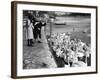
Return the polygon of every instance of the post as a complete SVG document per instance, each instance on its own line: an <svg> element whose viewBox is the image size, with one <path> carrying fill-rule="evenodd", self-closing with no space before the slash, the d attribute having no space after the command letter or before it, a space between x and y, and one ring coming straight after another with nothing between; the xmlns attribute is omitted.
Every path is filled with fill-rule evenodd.
<svg viewBox="0 0 100 80"><path fill-rule="evenodd" d="M51 17L50 22L50 43L51 45L51 41L52 29L53 25L52 27L54 19Z"/></svg>

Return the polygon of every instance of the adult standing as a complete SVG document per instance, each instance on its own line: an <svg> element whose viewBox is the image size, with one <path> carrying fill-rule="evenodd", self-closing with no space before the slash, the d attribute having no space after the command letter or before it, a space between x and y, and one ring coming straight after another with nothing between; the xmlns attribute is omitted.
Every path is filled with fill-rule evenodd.
<svg viewBox="0 0 100 80"><path fill-rule="evenodd" d="M27 45L29 46L33 46L33 28L34 28L32 23L30 19L28 17L27 24L27 30L26 28L27 32L26 31L27 35Z"/></svg>
<svg viewBox="0 0 100 80"><path fill-rule="evenodd" d="M41 25L39 21L35 21L34 26L33 33L35 41L36 41L40 42L38 38L42 39L41 38Z"/></svg>
<svg viewBox="0 0 100 80"><path fill-rule="evenodd" d="M34 26L33 32L35 41L39 42L40 44L41 42L41 30L42 26L46 25L44 24L40 21L35 21Z"/></svg>

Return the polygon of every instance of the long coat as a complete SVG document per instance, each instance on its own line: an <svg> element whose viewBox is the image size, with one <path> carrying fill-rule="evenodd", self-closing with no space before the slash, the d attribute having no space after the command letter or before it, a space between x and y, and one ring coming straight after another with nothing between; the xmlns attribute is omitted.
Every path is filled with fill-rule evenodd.
<svg viewBox="0 0 100 80"><path fill-rule="evenodd" d="M34 29L32 22L31 24L30 20L28 20L28 27L26 29L26 39L33 39L33 27Z"/></svg>

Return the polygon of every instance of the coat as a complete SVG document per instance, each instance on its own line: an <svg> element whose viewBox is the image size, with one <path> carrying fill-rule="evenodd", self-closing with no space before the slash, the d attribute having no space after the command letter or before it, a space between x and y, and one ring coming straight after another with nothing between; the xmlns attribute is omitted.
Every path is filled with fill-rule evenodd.
<svg viewBox="0 0 100 80"><path fill-rule="evenodd" d="M26 39L33 39L33 28L34 28L32 23L28 20L28 27L26 29Z"/></svg>

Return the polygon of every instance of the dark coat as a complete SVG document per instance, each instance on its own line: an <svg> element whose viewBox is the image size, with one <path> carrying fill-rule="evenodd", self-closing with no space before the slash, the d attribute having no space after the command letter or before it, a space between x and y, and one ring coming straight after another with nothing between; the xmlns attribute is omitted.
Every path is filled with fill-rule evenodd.
<svg viewBox="0 0 100 80"><path fill-rule="evenodd" d="M37 22L34 22L34 30L41 31L42 26L45 26L47 24L45 22L43 23L39 21L35 21Z"/></svg>

